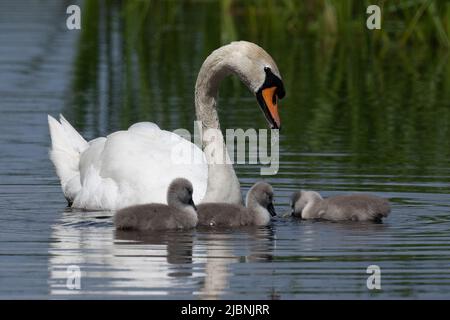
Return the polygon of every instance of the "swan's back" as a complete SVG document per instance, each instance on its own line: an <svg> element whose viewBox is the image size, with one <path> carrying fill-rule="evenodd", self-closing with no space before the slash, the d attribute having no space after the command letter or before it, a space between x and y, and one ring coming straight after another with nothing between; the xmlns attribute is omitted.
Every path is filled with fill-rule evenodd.
<svg viewBox="0 0 450 320"><path fill-rule="evenodd" d="M116 132L93 143L80 157L80 172L82 187L74 201L74 206L83 208L98 209L106 208L111 209L119 209L132 205L150 203L166 203L166 190L171 181L178 177L184 177L191 181L194 186L194 202L200 202L206 192L208 168L203 153L198 147L174 133L160 129L153 123L139 123L132 126L127 130ZM189 162L191 158L198 159L198 163Z"/></svg>
<svg viewBox="0 0 450 320"><path fill-rule="evenodd" d="M235 204L221 203L205 203L197 206L198 225L204 226L227 227L236 227L250 225L252 222L252 218L249 212L246 207L239 205Z"/></svg>
<svg viewBox="0 0 450 320"><path fill-rule="evenodd" d="M350 220L348 219L359 221L379 221L389 215L390 211L390 206L388 200L376 196L364 194L353 194L351 195L340 195L327 198L323 200L326 208L323 218L333 220Z"/></svg>
<svg viewBox="0 0 450 320"><path fill-rule="evenodd" d="M115 223L116 229L123 230L158 230L175 229L192 228L196 226L197 220L189 214L172 207L162 204L148 204L144 205L138 205L125 208L118 211L115 216Z"/></svg>

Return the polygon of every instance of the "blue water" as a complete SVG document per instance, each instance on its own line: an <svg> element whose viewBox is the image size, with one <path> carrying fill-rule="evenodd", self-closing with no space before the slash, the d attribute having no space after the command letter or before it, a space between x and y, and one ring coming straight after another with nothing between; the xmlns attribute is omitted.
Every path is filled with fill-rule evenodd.
<svg viewBox="0 0 450 320"><path fill-rule="evenodd" d="M46 114L56 115L61 112L89 139L125 127L137 120L153 120L169 130L192 124L193 85L206 49L199 44L206 31L200 23L190 25L188 34L183 33L187 21L177 22L166 36L148 44L151 56L149 69L159 75L148 82L143 93L137 89L140 78L131 72L128 80L120 47L119 16L116 9L111 9L112 23L109 43L100 29L96 64L90 66L80 48L91 40L82 37L81 31L66 31L65 26L65 2L31 2L2 1L0 14L0 227L0 298L81 298L235 299L388 298L450 298L450 165L448 158L449 117L445 83L439 75L435 78L437 96L427 96L427 79L397 72L394 60L385 65L387 86L382 105L377 106L369 94L367 108L362 114L354 110L367 101L348 91L336 96L315 87L319 80L312 78L310 83L293 81L293 74L283 57L283 50L273 48L281 70L291 75L286 78L288 95L282 103L281 116L285 125L281 137L279 174L265 179L273 184L276 194L276 209L280 214L270 227L229 230L198 230L149 234L115 232L110 212L91 212L68 209L48 155L49 141ZM362 191L366 191L391 199L392 215L382 224L303 222L284 216L290 194L300 188L320 191L324 196ZM221 104L229 106L229 112L221 111L221 122L227 127L265 127L265 122L250 94L236 82L228 81L223 88ZM259 177L258 166L236 166L244 194ZM366 285L368 265L378 265L381 269L381 290L369 290ZM81 271L81 290L67 289L67 267L77 265ZM415 96L410 103L396 95L404 87L416 88L402 94ZM173 54L176 39L186 46ZM197 38L193 46L186 45L193 33ZM140 60L135 57L129 63L136 69ZM177 58L170 59L176 54L187 57L178 64ZM401 116L390 109L409 110ZM192 9L185 15L203 15ZM447 61L437 63L447 70ZM158 50L169 53L167 60ZM417 123L414 114L424 121ZM135 88L125 90L129 83Z"/></svg>

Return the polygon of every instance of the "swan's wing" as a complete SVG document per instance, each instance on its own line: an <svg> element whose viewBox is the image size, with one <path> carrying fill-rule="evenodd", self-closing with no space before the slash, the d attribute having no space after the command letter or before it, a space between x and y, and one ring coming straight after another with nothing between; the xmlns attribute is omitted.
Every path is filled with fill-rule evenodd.
<svg viewBox="0 0 450 320"><path fill-rule="evenodd" d="M171 132L159 129L155 124L141 123L132 126L129 130L116 132L110 135L104 140L92 141L88 150L83 153L80 163L80 169L82 185L82 191L74 204L84 208L99 207L103 209L118 209L131 205L147 203L166 203L167 188L174 178L183 177L191 181L194 187L193 202L200 203L206 191L208 169L202 150L190 142ZM193 163L192 158L197 163Z"/></svg>
<svg viewBox="0 0 450 320"><path fill-rule="evenodd" d="M88 148L88 144L80 134L61 116L61 123L52 117L48 115L48 121L51 139L50 159L51 159L56 169L57 174L60 180L64 194L68 201L72 201L76 196L81 188L80 181L79 163L80 159L80 154Z"/></svg>
<svg viewBox="0 0 450 320"><path fill-rule="evenodd" d="M156 131L161 130L157 124L150 122L141 122L133 124L129 127L128 131L131 132L138 134L147 135L151 137L153 133L153 131L158 130Z"/></svg>
<svg viewBox="0 0 450 320"><path fill-rule="evenodd" d="M86 140L76 131L68 121L64 118L62 114L60 114L60 120L61 126L64 130L70 142L74 149L80 153L87 149L88 148L88 144Z"/></svg>
<svg viewBox="0 0 450 320"><path fill-rule="evenodd" d="M90 165L83 173L83 180L80 192L78 193L73 202L73 207L94 210L111 210L115 208L117 202L120 198L118 183L112 179L100 176L98 169L95 168L94 165Z"/></svg>

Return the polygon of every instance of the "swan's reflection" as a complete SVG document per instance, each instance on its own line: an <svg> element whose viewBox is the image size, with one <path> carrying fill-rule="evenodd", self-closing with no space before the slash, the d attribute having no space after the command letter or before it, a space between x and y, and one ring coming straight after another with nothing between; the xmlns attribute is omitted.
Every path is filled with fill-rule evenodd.
<svg viewBox="0 0 450 320"><path fill-rule="evenodd" d="M205 275L202 287L198 294L203 299L219 299L229 288L232 271L230 266L234 263L256 261L268 261L272 260L272 253L274 246L274 238L273 229L266 227L261 228L242 228L235 230L218 230L203 228L199 228L200 233L198 237L204 242L204 251L206 252ZM240 254L240 250L244 250L244 254Z"/></svg>
<svg viewBox="0 0 450 320"><path fill-rule="evenodd" d="M271 261L275 243L275 237L272 228L247 228L231 230L202 229L185 231L143 232L115 231L110 212L89 212L67 210L52 228L52 241L49 256L49 292L54 295L70 295L74 294L93 295L136 295L161 297L170 296L181 298L191 297L195 295L205 299L219 299L223 293L229 292L231 278L233 274L232 264L265 261ZM82 274L81 283L81 290L70 290L66 287L67 275L67 267L73 265L79 266Z"/></svg>

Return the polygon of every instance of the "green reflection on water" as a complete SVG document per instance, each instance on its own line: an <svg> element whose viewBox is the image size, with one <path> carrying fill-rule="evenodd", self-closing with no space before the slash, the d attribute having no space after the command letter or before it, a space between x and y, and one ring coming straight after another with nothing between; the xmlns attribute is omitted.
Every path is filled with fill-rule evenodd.
<svg viewBox="0 0 450 320"><path fill-rule="evenodd" d="M191 129L194 118L193 90L197 73L205 57L214 49L233 40L244 39L258 43L275 58L283 77L287 93L280 110L283 126L281 137L282 162L292 162L293 166L280 172L299 179L307 178L308 173L334 173L354 184L367 181L362 175L373 175L371 182L379 180L376 190L392 190L388 182L397 182L396 191L426 191L428 186L408 186L407 181L422 181L428 183L448 181L450 145L450 72L446 47L450 7L444 2L409 1L410 5L394 1L388 5L383 1L377 1L383 8L385 30L369 32L364 26L366 1L291 1L277 2L268 0L240 2L226 0L212 2L146 1L107 1L100 6L97 1L85 1L82 7L84 19L75 62L74 95L67 112L78 128L88 127L85 134L91 137L126 128L136 121L152 121L169 130L183 127ZM237 79L227 79L221 87L220 118L223 127L266 128L266 123L250 94ZM447 184L435 187L444 192L450 191ZM324 188L337 188L330 181ZM296 166L303 161L301 169Z"/></svg>

